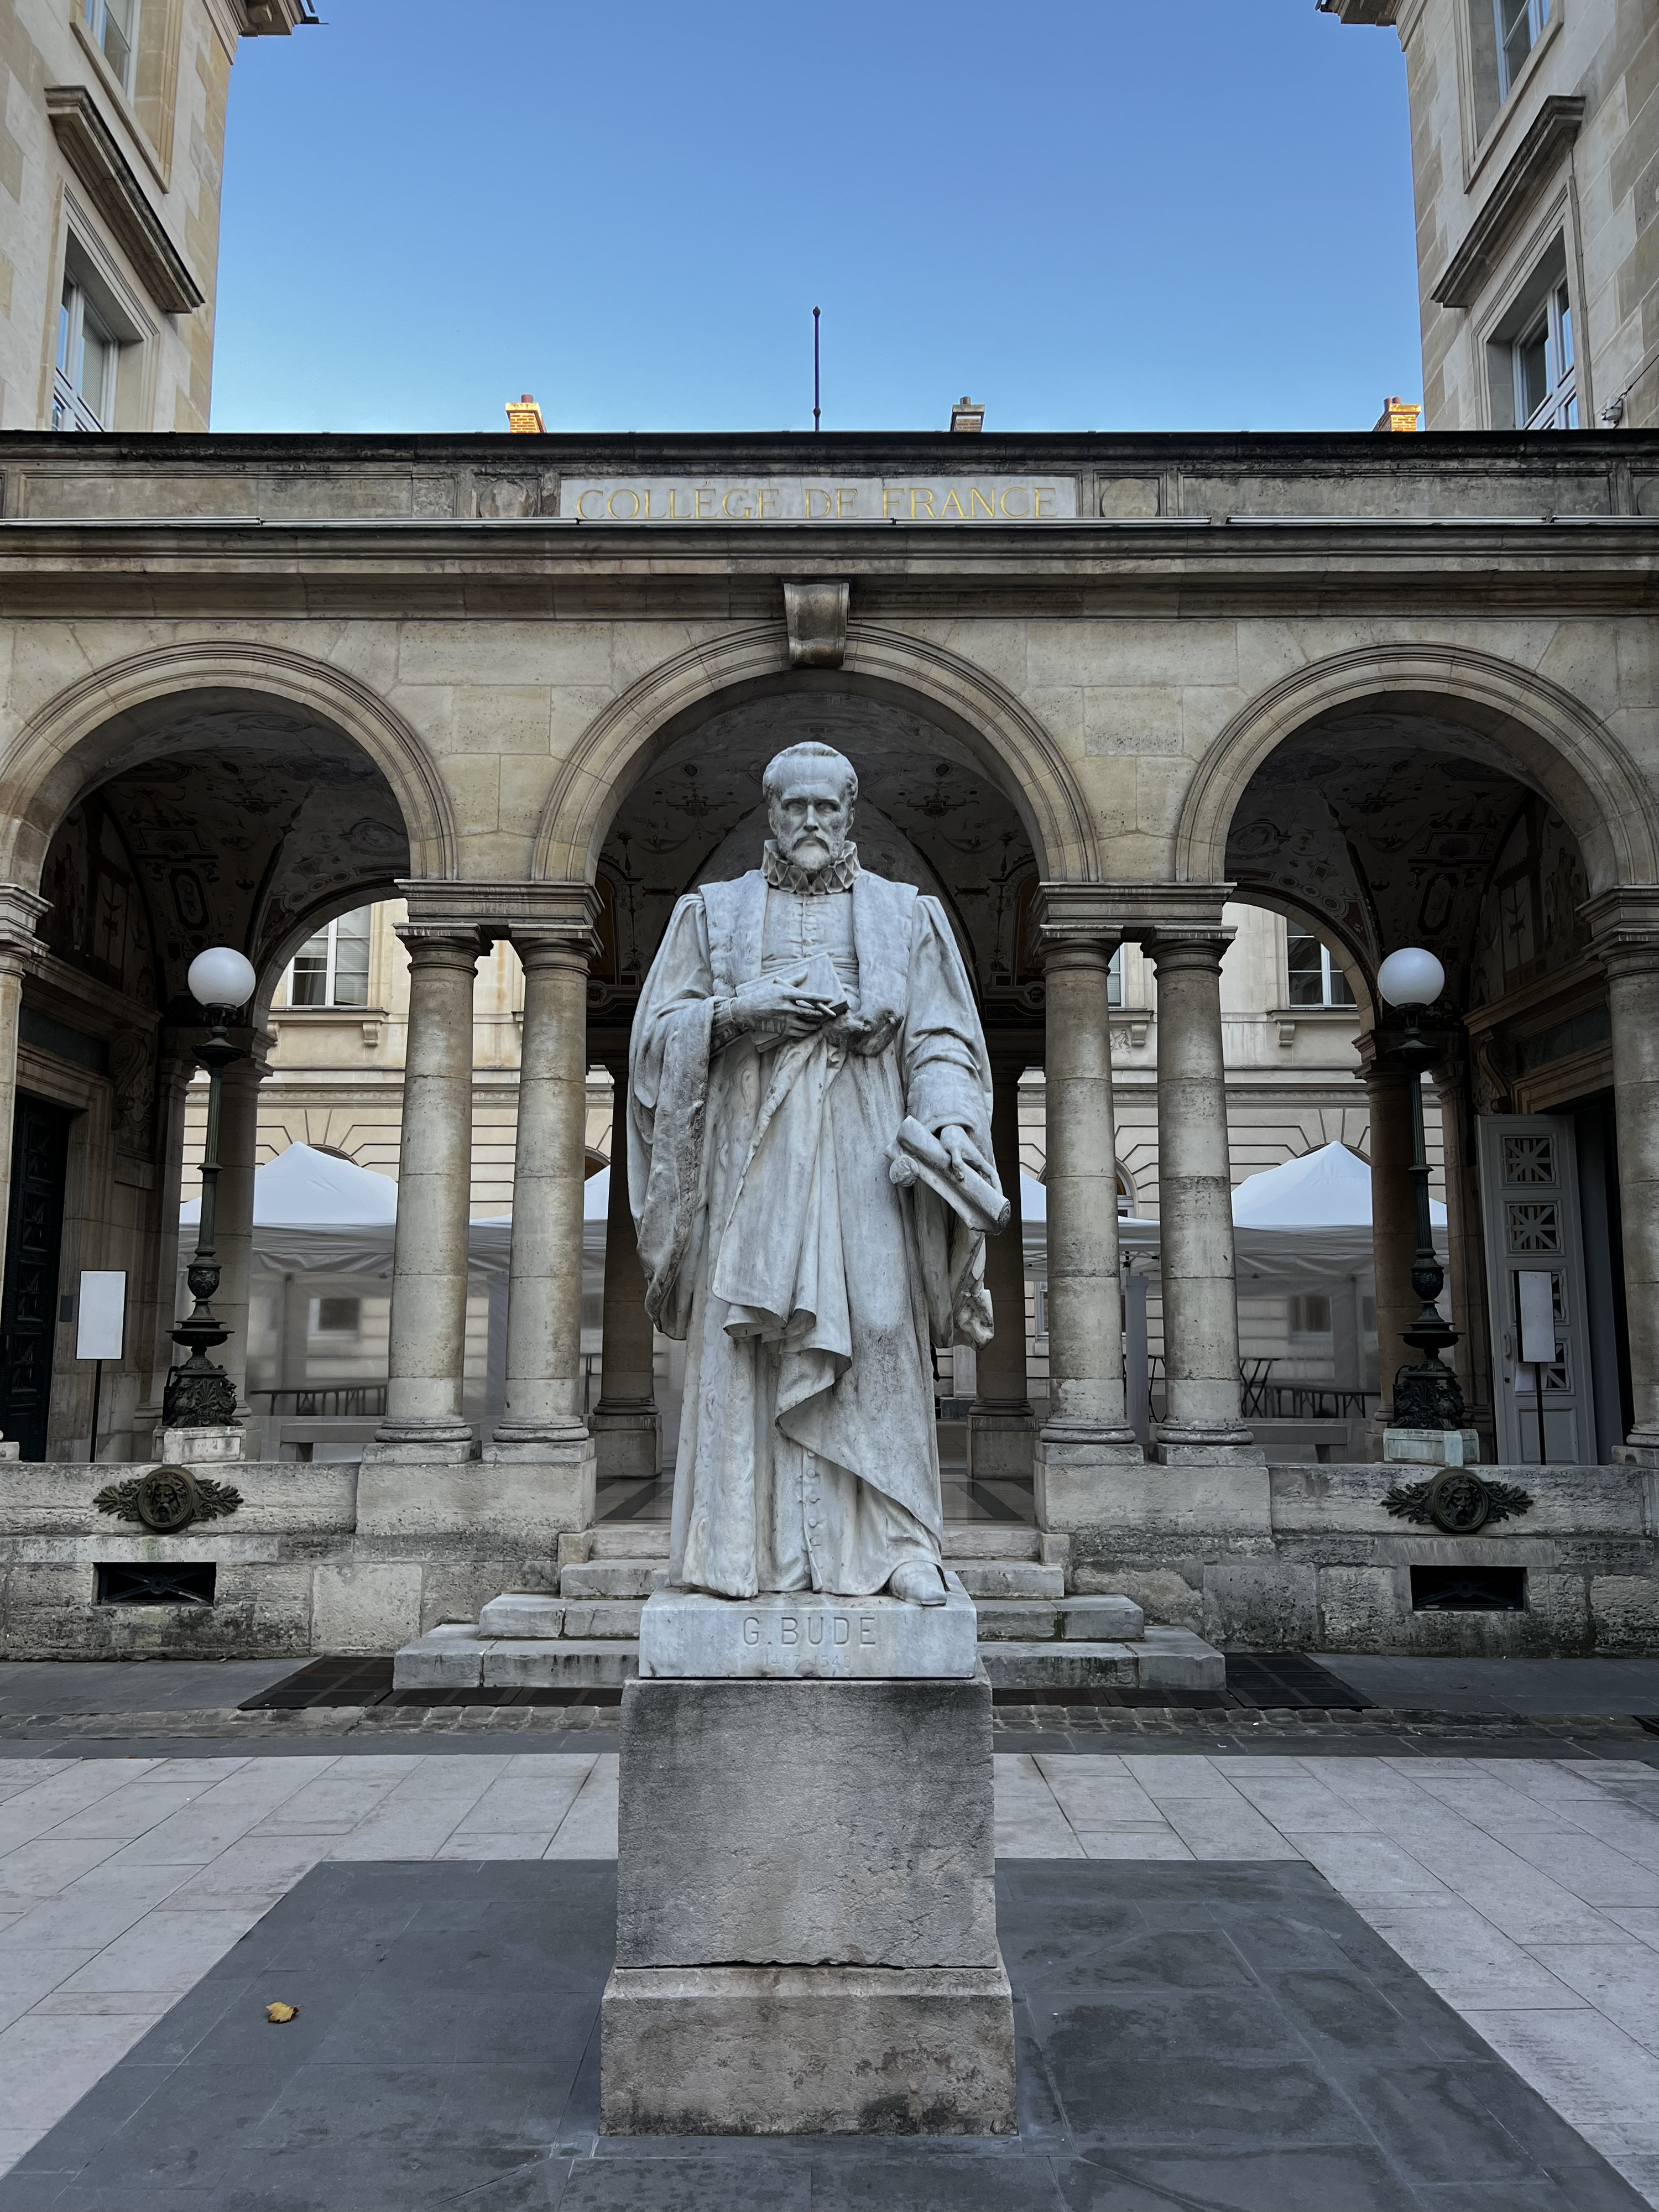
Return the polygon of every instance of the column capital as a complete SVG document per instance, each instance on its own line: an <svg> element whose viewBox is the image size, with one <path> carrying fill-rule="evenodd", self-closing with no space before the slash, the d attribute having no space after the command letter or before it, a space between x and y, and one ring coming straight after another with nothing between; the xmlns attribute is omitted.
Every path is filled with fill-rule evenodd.
<svg viewBox="0 0 1659 2212"><path fill-rule="evenodd" d="M1659 885L1620 885L1583 903L1578 910L1591 931L1591 951L1611 973L1643 973L1659 969Z"/></svg>
<svg viewBox="0 0 1659 2212"><path fill-rule="evenodd" d="M479 931L453 925L436 925L422 922L406 922L394 926L394 933L404 944L413 969L452 966L474 973L478 961L489 948L489 939Z"/></svg>
<svg viewBox="0 0 1659 2212"><path fill-rule="evenodd" d="M487 943L507 937L517 942L530 931L591 937L603 903L597 886L586 881L422 878L401 880L394 887L408 905L409 927L472 933Z"/></svg>
<svg viewBox="0 0 1659 2212"><path fill-rule="evenodd" d="M1182 928L1179 933L1160 929L1155 936L1143 942L1142 951L1152 960L1159 975L1179 969L1218 974L1224 957L1236 933L1232 926L1218 926L1211 929Z"/></svg>
<svg viewBox="0 0 1659 2212"><path fill-rule="evenodd" d="M47 949L36 933L39 922L51 908L51 901L14 883L0 883L0 964L15 973L25 972Z"/></svg>
<svg viewBox="0 0 1659 2212"><path fill-rule="evenodd" d="M1228 942L1235 932L1223 919L1223 908L1237 887L1231 884L1130 882L1101 883L1047 881L1039 885L1038 931L1042 942L1097 944L1109 951L1127 939L1150 946L1167 934L1183 936L1220 933Z"/></svg>

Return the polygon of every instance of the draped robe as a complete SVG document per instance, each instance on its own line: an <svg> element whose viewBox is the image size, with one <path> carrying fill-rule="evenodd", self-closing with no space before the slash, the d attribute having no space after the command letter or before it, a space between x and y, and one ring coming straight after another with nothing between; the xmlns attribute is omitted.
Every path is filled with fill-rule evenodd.
<svg viewBox="0 0 1659 2212"><path fill-rule="evenodd" d="M670 1575L675 1583L734 1597L807 1588L855 1596L878 1592L902 1561L939 1559L943 1525L930 1346L989 1340L992 1313L983 1283L983 1240L929 1188L897 1187L888 1171L900 1123L909 1115L932 1131L958 1124L989 1160L991 1084L984 1040L963 963L940 906L909 886L854 871L850 889L805 895L770 884L762 871L690 895L676 907L634 1022L628 1105L629 1188L653 1322L688 1349L673 1510ZM842 1024L763 1050L752 1033L721 1045L716 1008L763 976L807 973L813 989L833 988L874 1032L849 1035Z"/></svg>

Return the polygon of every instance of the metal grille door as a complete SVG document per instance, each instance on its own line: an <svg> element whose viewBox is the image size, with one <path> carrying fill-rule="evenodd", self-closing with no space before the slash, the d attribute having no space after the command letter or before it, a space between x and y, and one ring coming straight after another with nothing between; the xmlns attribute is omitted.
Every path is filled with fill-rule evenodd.
<svg viewBox="0 0 1659 2212"><path fill-rule="evenodd" d="M1491 1302L1498 1454L1503 1462L1535 1463L1540 1460L1537 1378L1540 1370L1523 1360L1522 1337L1522 1276L1548 1277L1554 1322L1554 1358L1542 1366L1545 1453L1550 1464L1593 1462L1595 1454L1574 1130L1570 1120L1540 1115L1481 1117L1478 1122L1480 1170Z"/></svg>

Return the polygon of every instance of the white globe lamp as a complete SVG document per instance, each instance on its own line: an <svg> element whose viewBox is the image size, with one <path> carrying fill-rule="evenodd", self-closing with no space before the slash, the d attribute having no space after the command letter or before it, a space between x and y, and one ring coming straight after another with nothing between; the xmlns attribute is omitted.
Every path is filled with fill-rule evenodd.
<svg viewBox="0 0 1659 2212"><path fill-rule="evenodd" d="M252 963L240 952L229 947L217 947L203 951L191 962L187 976L188 988L197 1001L205 1008L237 1009L252 1000L258 979Z"/></svg>
<svg viewBox="0 0 1659 2212"><path fill-rule="evenodd" d="M1391 953L1382 962L1377 972L1377 988L1382 998L1391 1006L1401 1007L1427 1007L1437 1000L1445 987L1445 970L1435 954L1423 948L1401 948Z"/></svg>

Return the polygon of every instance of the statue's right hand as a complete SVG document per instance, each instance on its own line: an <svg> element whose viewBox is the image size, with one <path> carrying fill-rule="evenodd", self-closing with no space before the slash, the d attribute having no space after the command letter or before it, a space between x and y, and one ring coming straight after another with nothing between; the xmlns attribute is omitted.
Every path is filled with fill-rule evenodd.
<svg viewBox="0 0 1659 2212"><path fill-rule="evenodd" d="M846 1011L845 1001L829 999L783 979L764 979L741 990L726 1006L726 1018L734 1031L751 1034L761 1049L815 1033Z"/></svg>

